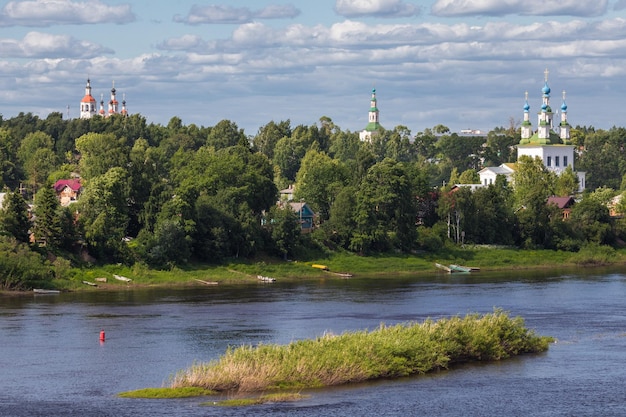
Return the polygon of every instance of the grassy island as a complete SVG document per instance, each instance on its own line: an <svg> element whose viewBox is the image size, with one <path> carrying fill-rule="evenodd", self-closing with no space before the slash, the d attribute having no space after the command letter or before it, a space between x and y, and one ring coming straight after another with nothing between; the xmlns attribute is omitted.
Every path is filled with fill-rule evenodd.
<svg viewBox="0 0 626 417"><path fill-rule="evenodd" d="M493 313L484 315L471 314L464 317L453 317L440 320L390 326L381 325L374 330L345 333L340 335L326 334L315 339L295 341L287 345L275 345L243 346L229 349L219 360L196 364L176 375L171 382L172 388L197 387L220 392L255 392L280 389L299 389L338 385L369 380L416 375L449 368L453 364L475 361L496 361L520 354L546 351L552 338L539 336L525 327L524 320L520 317L511 318L508 314L496 309Z"/></svg>

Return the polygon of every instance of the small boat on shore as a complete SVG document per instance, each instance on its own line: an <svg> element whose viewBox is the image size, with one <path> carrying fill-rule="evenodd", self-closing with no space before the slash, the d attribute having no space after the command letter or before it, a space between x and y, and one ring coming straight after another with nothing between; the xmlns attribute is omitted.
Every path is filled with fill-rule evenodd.
<svg viewBox="0 0 626 417"><path fill-rule="evenodd" d="M448 266L437 263L434 263L436 267L445 271L449 273L466 273L478 271L481 269L477 267L471 267L453 264L448 265Z"/></svg>
<svg viewBox="0 0 626 417"><path fill-rule="evenodd" d="M132 279L119 275L113 275L113 277L117 280L125 282L127 282L127 283L132 281Z"/></svg>
<svg viewBox="0 0 626 417"><path fill-rule="evenodd" d="M324 271L330 274L338 276L342 278L351 278L353 275L350 273L346 273L332 272L328 270L326 270Z"/></svg>
<svg viewBox="0 0 626 417"><path fill-rule="evenodd" d="M459 265L452 264L448 266L452 271L453 272L460 272L467 273L471 272L472 269L469 267L467 267Z"/></svg>
<svg viewBox="0 0 626 417"><path fill-rule="evenodd" d="M436 267L445 271L449 273L453 272L452 271L452 269L447 266L437 263L435 263L435 265Z"/></svg>
<svg viewBox="0 0 626 417"><path fill-rule="evenodd" d="M82 282L83 284L95 287L97 287L97 284L96 283L84 280Z"/></svg>
<svg viewBox="0 0 626 417"><path fill-rule="evenodd" d="M314 268L323 270L325 271L329 270L328 266L319 264L312 264L311 266Z"/></svg>
<svg viewBox="0 0 626 417"><path fill-rule="evenodd" d="M107 278L105 277L99 277L94 279L96 280L94 281L99 282L105 283L107 282Z"/></svg>
<svg viewBox="0 0 626 417"><path fill-rule="evenodd" d="M258 279L263 282L275 282L276 280L275 278L259 275L257 275L257 279Z"/></svg>
<svg viewBox="0 0 626 417"><path fill-rule="evenodd" d="M210 281L208 281L197 279L194 280L196 281L206 285L218 285L218 282Z"/></svg>
<svg viewBox="0 0 626 417"><path fill-rule="evenodd" d="M36 294L60 294L61 290L41 289L36 288L32 291Z"/></svg>

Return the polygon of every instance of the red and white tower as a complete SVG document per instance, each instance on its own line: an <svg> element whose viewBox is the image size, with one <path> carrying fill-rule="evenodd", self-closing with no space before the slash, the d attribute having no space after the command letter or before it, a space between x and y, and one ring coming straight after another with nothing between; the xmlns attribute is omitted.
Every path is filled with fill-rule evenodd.
<svg viewBox="0 0 626 417"><path fill-rule="evenodd" d="M85 89L85 94L80 103L80 118L85 119L91 118L92 116L96 114L96 101L92 95L91 90L90 80L88 77L87 82Z"/></svg>

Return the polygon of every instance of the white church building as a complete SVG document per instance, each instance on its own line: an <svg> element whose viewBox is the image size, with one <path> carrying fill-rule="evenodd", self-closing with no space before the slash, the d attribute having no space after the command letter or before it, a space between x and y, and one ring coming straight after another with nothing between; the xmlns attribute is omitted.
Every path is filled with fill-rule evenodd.
<svg viewBox="0 0 626 417"><path fill-rule="evenodd" d="M107 117L115 114L128 115L125 97L123 98L121 111L119 109L119 103L116 97L116 91L114 81L111 91L107 111L105 111L103 95L101 93L100 108L98 112L96 108L96 101L92 94L92 89L89 77L85 89L85 94L80 103L80 119L88 119L96 115L99 115L103 117Z"/></svg>
<svg viewBox="0 0 626 417"><path fill-rule="evenodd" d="M548 84L548 70L546 70L544 87L542 89L542 103L538 114L537 129L533 130L529 114L528 93L526 92L524 111L524 117L521 128L521 140L517 147L518 160L521 156L528 156L532 158L540 158L547 169L560 176L568 166L577 174L579 185L579 192L584 191L586 178L585 172L575 172L574 167L574 152L575 146L571 144L570 135L570 125L567 119L567 105L565 101L565 91L563 91L563 101L561 107L561 116L558 125L554 124L553 118L554 114L550 105L550 96L551 90ZM503 164L498 167L485 167L479 173L481 184L486 186L495 183L496 175L505 175L509 181L511 176L515 170L515 164Z"/></svg>

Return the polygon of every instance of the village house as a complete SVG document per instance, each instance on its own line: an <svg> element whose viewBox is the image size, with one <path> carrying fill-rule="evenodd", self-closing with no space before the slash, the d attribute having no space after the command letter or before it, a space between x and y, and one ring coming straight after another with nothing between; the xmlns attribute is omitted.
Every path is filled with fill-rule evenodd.
<svg viewBox="0 0 626 417"><path fill-rule="evenodd" d="M68 206L77 200L82 190L80 179L66 179L62 180L58 180L53 187L59 199L61 206Z"/></svg>

